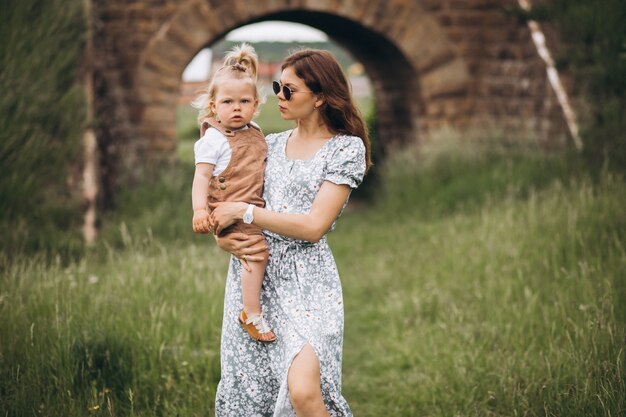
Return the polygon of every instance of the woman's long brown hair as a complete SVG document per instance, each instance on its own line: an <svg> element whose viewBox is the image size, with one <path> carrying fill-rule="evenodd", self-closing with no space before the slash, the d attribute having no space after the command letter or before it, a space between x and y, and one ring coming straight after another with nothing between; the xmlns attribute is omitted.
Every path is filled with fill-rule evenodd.
<svg viewBox="0 0 626 417"><path fill-rule="evenodd" d="M349 84L345 75L335 57L329 51L312 49L303 49L290 54L284 61L282 65L283 70L288 67L292 68L297 76L303 80L306 85L312 92L323 95L324 103L320 108L320 113L325 124L333 132L361 137L366 150L366 173L372 165L371 156L371 147L367 127L359 110L354 103Z"/></svg>

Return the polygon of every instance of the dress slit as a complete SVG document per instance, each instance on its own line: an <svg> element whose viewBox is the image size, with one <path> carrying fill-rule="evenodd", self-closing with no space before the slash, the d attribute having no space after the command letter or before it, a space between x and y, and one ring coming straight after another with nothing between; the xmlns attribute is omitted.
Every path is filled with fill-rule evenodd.
<svg viewBox="0 0 626 417"><path fill-rule="evenodd" d="M289 393L289 388L288 384L289 372L295 359L303 350L307 345L310 346L313 351L318 363L320 371L320 391L321 389L321 383L324 374L322 370L322 362L317 351L314 346L310 341L305 341L293 355L289 358L288 363L281 382L278 396L278 400L276 403L276 408L272 417L282 417L295 415Z"/></svg>

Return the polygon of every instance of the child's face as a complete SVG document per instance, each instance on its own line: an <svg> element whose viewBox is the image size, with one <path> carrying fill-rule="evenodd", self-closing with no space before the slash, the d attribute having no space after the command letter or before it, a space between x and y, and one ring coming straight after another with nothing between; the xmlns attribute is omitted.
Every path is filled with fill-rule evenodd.
<svg viewBox="0 0 626 417"><path fill-rule="evenodd" d="M211 102L211 109L217 115L218 119L225 128L234 130L242 127L250 122L258 106L258 100L255 96L255 90L248 80L244 79L234 79L231 78L221 81L217 89L215 100Z"/></svg>

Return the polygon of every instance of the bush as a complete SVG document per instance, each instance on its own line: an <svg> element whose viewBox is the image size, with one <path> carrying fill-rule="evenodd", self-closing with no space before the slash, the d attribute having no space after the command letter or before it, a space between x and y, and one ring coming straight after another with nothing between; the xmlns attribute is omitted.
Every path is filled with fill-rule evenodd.
<svg viewBox="0 0 626 417"><path fill-rule="evenodd" d="M84 99L77 78L85 29L81 2L77 0L40 2L33 0L21 1L11 0L3 3L0 19L0 89L4 92L0 97L0 164L2 171L0 178L0 227L5 230L0 250L17 251L32 251L44 249L55 251L61 247L73 252L80 246L77 232L80 219L77 215L78 204L69 193L67 183L71 169L76 167L80 131L84 123Z"/></svg>
<svg viewBox="0 0 626 417"><path fill-rule="evenodd" d="M464 133L462 138L458 132L451 130L443 130L434 134L430 141L391 153L379 168L381 179L376 202L399 214L408 210L417 210L420 216L430 218L443 216L462 209L469 210L479 207L490 199L498 199L506 195L526 196L530 190L543 188L556 178L573 177L583 163L576 155L553 155L540 150L538 146L529 141L515 140L497 133Z"/></svg>

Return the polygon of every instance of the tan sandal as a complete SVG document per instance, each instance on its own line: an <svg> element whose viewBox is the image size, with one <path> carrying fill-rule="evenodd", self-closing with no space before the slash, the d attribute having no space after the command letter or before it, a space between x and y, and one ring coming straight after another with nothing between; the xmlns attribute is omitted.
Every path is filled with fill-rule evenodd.
<svg viewBox="0 0 626 417"><path fill-rule="evenodd" d="M257 341L264 343L270 343L276 341L276 336L266 323L262 315L258 314L252 315L251 317L247 317L246 312L242 310L238 320L242 326L250 336L252 338Z"/></svg>

